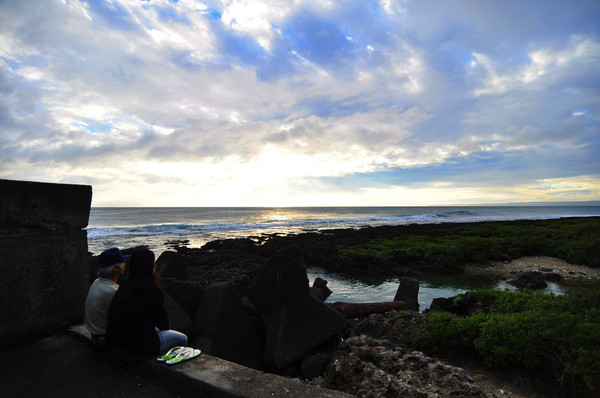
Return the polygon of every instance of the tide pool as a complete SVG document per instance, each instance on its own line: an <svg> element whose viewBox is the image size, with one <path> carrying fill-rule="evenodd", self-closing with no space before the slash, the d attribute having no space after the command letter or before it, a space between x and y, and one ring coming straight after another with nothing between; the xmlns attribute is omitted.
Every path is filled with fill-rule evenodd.
<svg viewBox="0 0 600 398"><path fill-rule="evenodd" d="M318 276L327 281L327 286L333 292L326 302L333 302L337 301L359 303L393 301L401 279L397 277L387 278L355 275L351 276L334 273L318 268L309 268L307 272L310 286ZM462 274L464 275L420 275L411 277L419 281L419 292L418 299L420 312L428 309L435 298L455 296L469 291L489 288L513 291L517 289L506 281L493 278L476 277ZM548 287L544 290L548 293L563 294L563 290L558 284L548 282Z"/></svg>

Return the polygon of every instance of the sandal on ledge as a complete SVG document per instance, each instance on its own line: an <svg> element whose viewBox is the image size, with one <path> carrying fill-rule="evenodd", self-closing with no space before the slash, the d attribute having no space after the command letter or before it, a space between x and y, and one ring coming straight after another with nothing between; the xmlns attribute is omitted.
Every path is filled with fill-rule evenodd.
<svg viewBox="0 0 600 398"><path fill-rule="evenodd" d="M163 355L156 358L157 361L163 362L169 360L178 355L181 351L185 349L187 347L181 346L175 346L168 351Z"/></svg>
<svg viewBox="0 0 600 398"><path fill-rule="evenodd" d="M182 362L189 359L199 356L201 354L201 350L199 349L195 349L191 347L186 347L186 348L180 351L177 355L170 359L165 362L169 365L171 365Z"/></svg>

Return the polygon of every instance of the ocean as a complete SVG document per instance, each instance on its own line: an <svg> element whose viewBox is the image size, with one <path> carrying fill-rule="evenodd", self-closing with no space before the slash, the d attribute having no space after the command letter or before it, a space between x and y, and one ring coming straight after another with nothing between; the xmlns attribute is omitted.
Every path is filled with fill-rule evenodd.
<svg viewBox="0 0 600 398"><path fill-rule="evenodd" d="M336 228L358 228L367 226L402 225L417 223L471 222L534 219L555 219L565 217L585 217L600 216L600 206L463 206L459 207L320 207L284 208L92 208L88 229L88 250L96 255L110 247L126 248L146 244L158 256L174 242L185 241L188 248L200 247L206 243L217 239L236 238L269 234L290 234ZM325 279L333 293L328 302L338 301L359 302L392 301L399 282L398 278L349 277L330 273L324 270L310 268L308 272L311 283L317 276ZM488 287L511 288L504 281L475 280L459 276L432 277L420 280L419 302L422 310L428 308L434 298L453 296L469 290ZM551 283L548 290L560 294L560 287Z"/></svg>
<svg viewBox="0 0 600 398"><path fill-rule="evenodd" d="M600 216L600 206L465 206L461 207L325 207L281 208L217 208L213 207L193 208L92 208L87 230L89 251L95 254L114 246L122 248L147 244L157 255L168 249L167 241L188 240L188 247L200 247L211 240L273 234L288 234L336 228L358 228L367 226L400 225L415 223L469 222L498 220L549 219L565 217Z"/></svg>

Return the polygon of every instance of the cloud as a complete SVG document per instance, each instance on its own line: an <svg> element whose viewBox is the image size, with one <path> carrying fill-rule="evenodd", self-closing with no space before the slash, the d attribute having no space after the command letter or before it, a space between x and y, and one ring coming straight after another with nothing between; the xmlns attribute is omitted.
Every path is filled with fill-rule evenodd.
<svg viewBox="0 0 600 398"><path fill-rule="evenodd" d="M470 66L474 70L481 67L485 70L485 76L482 83L482 87L478 88L472 94L476 96L500 94L510 91L526 89L530 86L545 80L543 88L556 81L563 82L565 74L571 74L573 65L579 68L587 68L594 65L600 55L600 42L589 39L583 39L579 37L574 37L565 49L556 50L545 48L537 49L528 53L529 63L513 73L504 74L497 72L493 61L483 54L474 53ZM532 90L538 88L534 86Z"/></svg>
<svg viewBox="0 0 600 398"><path fill-rule="evenodd" d="M587 197L598 195L592 184L598 184L600 83L597 70L600 59L600 37L597 28L600 7L593 1L548 4L533 1L520 4L461 1L445 2L371 2L274 1L116 0L104 2L72 0L6 1L0 5L0 177L93 183L96 203L150 203L145 191L160 192L151 202L167 205L219 204L224 198L237 205L334 203L337 194L341 203L378 204L376 192L400 192L413 199L423 192L444 202L469 199L455 190L462 189L485 201L494 201L494 192L503 199L512 185L520 194L538 197L544 181L552 181L554 199L560 190L560 181L586 181ZM111 198L110 179L132 186L129 199Z"/></svg>

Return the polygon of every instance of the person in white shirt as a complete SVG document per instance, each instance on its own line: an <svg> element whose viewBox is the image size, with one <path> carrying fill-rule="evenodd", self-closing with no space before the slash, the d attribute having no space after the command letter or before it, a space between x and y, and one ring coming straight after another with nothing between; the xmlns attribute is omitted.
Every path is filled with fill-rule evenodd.
<svg viewBox="0 0 600 398"><path fill-rule="evenodd" d="M97 273L98 277L92 284L88 292L85 304L85 323L86 327L91 334L93 345L99 348L105 348L105 338L108 314L109 308L114 295L119 287L117 281L121 275L125 272L125 263L129 256L123 256L118 248L111 248L101 253L99 257L99 267Z"/></svg>

